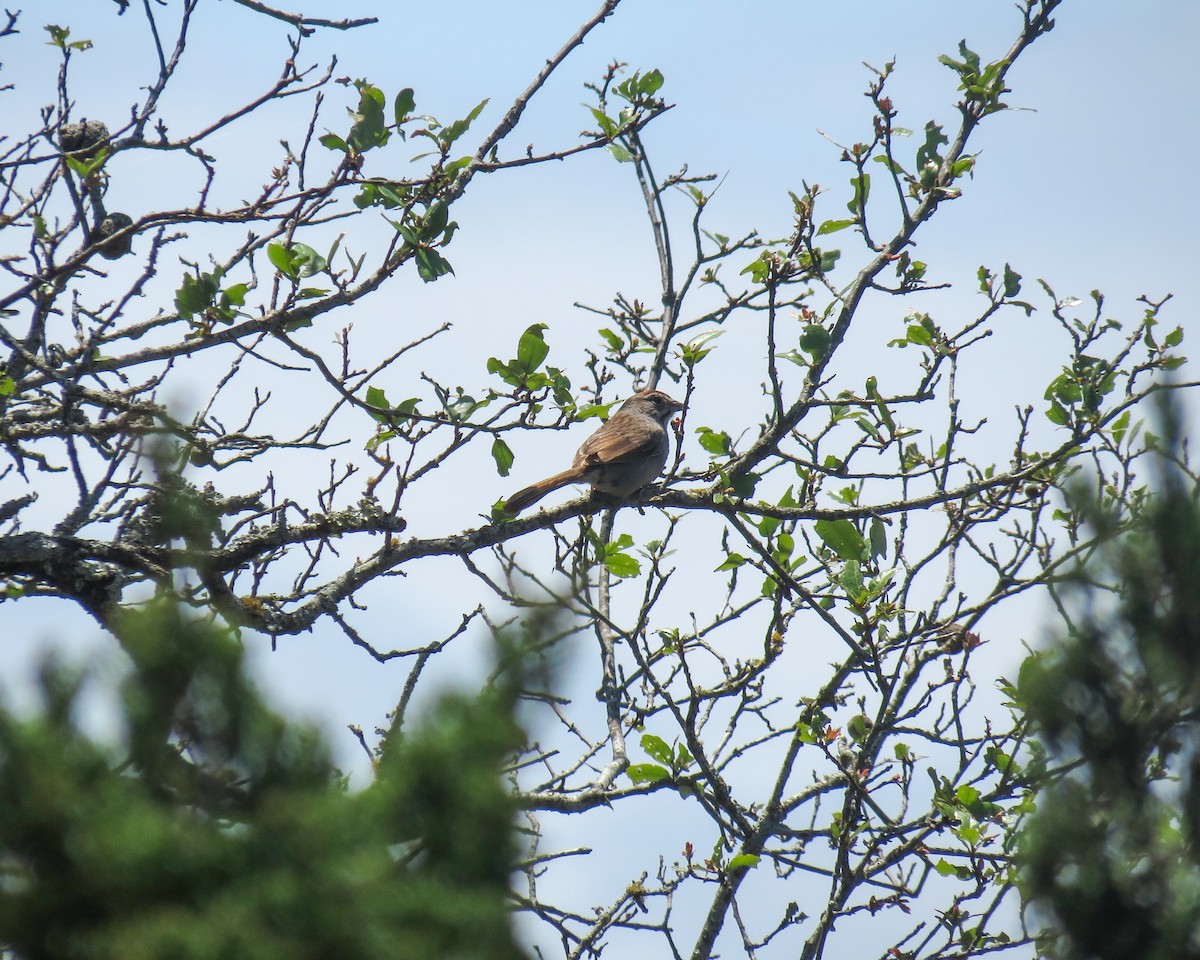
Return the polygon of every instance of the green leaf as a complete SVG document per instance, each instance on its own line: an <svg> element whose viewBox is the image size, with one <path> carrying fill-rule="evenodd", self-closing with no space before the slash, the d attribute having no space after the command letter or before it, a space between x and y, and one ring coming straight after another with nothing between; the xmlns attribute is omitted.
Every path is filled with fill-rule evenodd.
<svg viewBox="0 0 1200 960"><path fill-rule="evenodd" d="M757 525L758 532L764 536L771 536L779 527L782 523L782 520L773 517L765 516L760 519Z"/></svg>
<svg viewBox="0 0 1200 960"><path fill-rule="evenodd" d="M1019 294L1021 287L1021 276L1011 269L1007 262L1004 268L1003 281L1005 298L1010 299L1015 298Z"/></svg>
<svg viewBox="0 0 1200 960"><path fill-rule="evenodd" d="M938 148L949 142L947 137L943 134L941 126L930 120L925 127L926 138L924 143L916 152L916 164L918 169L922 170L930 164L940 167L941 157Z"/></svg>
<svg viewBox="0 0 1200 960"><path fill-rule="evenodd" d="M707 426L701 426L695 431L699 436L699 442L702 448L709 453L719 457L726 457L730 455L731 449L731 439L727 433L715 431Z"/></svg>
<svg viewBox="0 0 1200 960"><path fill-rule="evenodd" d="M549 347L545 341L543 331L549 328L545 323L536 323L526 328L519 341L515 365L523 372L527 374L535 372L548 355Z"/></svg>
<svg viewBox="0 0 1200 960"><path fill-rule="evenodd" d="M952 828L953 832L961 841L969 846L974 846L978 843L982 836L982 831L968 822Z"/></svg>
<svg viewBox="0 0 1200 960"><path fill-rule="evenodd" d="M514 461L514 456L510 448L502 438L496 437L493 442L491 450L491 454L496 464L498 473L502 477L507 477Z"/></svg>
<svg viewBox="0 0 1200 960"><path fill-rule="evenodd" d="M651 96L656 93L664 84L664 78L661 72L657 69L653 69L641 77L637 85L637 89L639 93L645 96Z"/></svg>
<svg viewBox="0 0 1200 960"><path fill-rule="evenodd" d="M713 572L718 572L736 569L747 562L747 558L737 553L730 553L727 557Z"/></svg>
<svg viewBox="0 0 1200 960"><path fill-rule="evenodd" d="M326 271L328 265L324 257L312 247L302 243L294 243L290 249L290 256L300 278L306 278Z"/></svg>
<svg viewBox="0 0 1200 960"><path fill-rule="evenodd" d="M601 328L598 332L605 340L610 351L615 352L619 352L624 348L625 344L621 337L611 330L606 328Z"/></svg>
<svg viewBox="0 0 1200 960"><path fill-rule="evenodd" d="M662 74L657 70L651 70L645 74L637 73L616 85L614 89L616 95L635 105L641 105L652 99L655 93L660 89L664 82ZM622 111L623 115L629 111Z"/></svg>
<svg viewBox="0 0 1200 960"><path fill-rule="evenodd" d="M664 764L673 764L674 760L671 748L660 737L647 733L642 735L640 742L643 749L650 757Z"/></svg>
<svg viewBox="0 0 1200 960"><path fill-rule="evenodd" d="M907 172L901 164L893 159L884 154L877 154L872 159L876 162L880 163L886 167L891 173L904 176L908 176ZM892 133L911 137L912 131L906 128L892 127Z"/></svg>
<svg viewBox="0 0 1200 960"><path fill-rule="evenodd" d="M770 251L764 251L741 271L741 275L749 274L753 282L757 284L764 284L771 275L775 265L775 257Z"/></svg>
<svg viewBox="0 0 1200 960"><path fill-rule="evenodd" d="M448 221L449 203L437 203L428 210L421 224L418 236L421 241L428 242L434 239L445 230Z"/></svg>
<svg viewBox="0 0 1200 960"><path fill-rule="evenodd" d="M1015 774L1020 772L1020 767L1012 756L993 746L988 748L985 752L985 760L1003 775Z"/></svg>
<svg viewBox="0 0 1200 960"><path fill-rule="evenodd" d="M419 276L425 283L434 282L442 276L455 272L449 262L434 250L424 247L417 247L414 252L414 258L416 262Z"/></svg>
<svg viewBox="0 0 1200 960"><path fill-rule="evenodd" d="M387 183L373 182L365 182L360 192L351 200L357 208L362 209L372 206L381 206L386 209L393 209L403 205L412 192L411 185L398 182ZM399 232L401 227L396 221L388 219ZM406 240L411 243L416 243L406 236Z"/></svg>
<svg viewBox="0 0 1200 960"><path fill-rule="evenodd" d="M605 149L619 162L624 163L628 163L633 162L634 158L633 154L625 147L618 143L614 142L607 145Z"/></svg>
<svg viewBox="0 0 1200 960"><path fill-rule="evenodd" d="M1122 441L1128 429L1131 417L1130 411L1126 410L1123 414L1114 421L1111 427L1112 435L1115 443L1119 445Z"/></svg>
<svg viewBox="0 0 1200 960"><path fill-rule="evenodd" d="M244 306L245 302L245 296L249 289L248 283L239 283L226 288L222 293L222 298L227 304L235 306Z"/></svg>
<svg viewBox="0 0 1200 960"><path fill-rule="evenodd" d="M977 788L967 785L960 785L956 791L956 800L963 806L968 808L979 801L980 797L980 793Z"/></svg>
<svg viewBox="0 0 1200 960"><path fill-rule="evenodd" d="M927 314L917 313L911 317L918 322L908 324L906 328L906 337L905 342L923 346L932 346L939 340L939 332L937 326Z"/></svg>
<svg viewBox="0 0 1200 960"><path fill-rule="evenodd" d="M617 135L618 129L616 122L601 110L594 108L589 108L593 116L605 137L611 138Z"/></svg>
<svg viewBox="0 0 1200 960"><path fill-rule="evenodd" d="M98 171L104 164L111 154L109 147L101 147L95 155L87 158L81 157L65 157L68 167L82 179L86 179Z"/></svg>
<svg viewBox="0 0 1200 960"><path fill-rule="evenodd" d="M443 172L447 178L452 178L462 170L468 167L474 162L475 158L470 155L465 155L447 163L443 166Z"/></svg>
<svg viewBox="0 0 1200 960"><path fill-rule="evenodd" d="M744 472L732 478L722 474L723 487L731 491L733 495L744 499L753 496L757 484L762 475L751 472Z"/></svg>
<svg viewBox="0 0 1200 960"><path fill-rule="evenodd" d="M870 193L870 175L864 172L855 176L850 180L854 195L847 205L848 209L856 215L861 216Z"/></svg>
<svg viewBox="0 0 1200 960"><path fill-rule="evenodd" d="M689 366L693 366L706 356L711 351L712 347L705 347L708 343L724 334L724 330L719 329L707 331L696 336L682 346L680 350L683 362Z"/></svg>
<svg viewBox="0 0 1200 960"><path fill-rule="evenodd" d="M886 527L883 521L878 517L873 517L869 527L871 558L880 558L886 556L887 550Z"/></svg>
<svg viewBox="0 0 1200 960"><path fill-rule="evenodd" d="M468 130L473 121L478 117L489 101L486 97L464 118L448 125L441 133L439 139L443 149L447 149Z"/></svg>
<svg viewBox="0 0 1200 960"><path fill-rule="evenodd" d="M877 380L872 376L868 381L867 386L868 394L875 403L877 411L888 432L889 438L895 438L896 432L894 420L882 396L877 389Z"/></svg>
<svg viewBox="0 0 1200 960"><path fill-rule="evenodd" d="M359 153L364 153L373 148L387 143L391 135L387 128L384 116L385 96L381 90L364 80L356 80L355 85L360 95L358 110L349 112L354 122L347 140L348 145Z"/></svg>
<svg viewBox="0 0 1200 960"><path fill-rule="evenodd" d="M874 600L882 596L894 581L896 576L896 568L883 571L879 576L870 579L867 584L867 589L866 598L869 600Z"/></svg>
<svg viewBox="0 0 1200 960"><path fill-rule="evenodd" d="M386 218L401 236L407 245L414 248L419 248L421 244L420 238L411 225L401 220L394 220L390 218Z"/></svg>
<svg viewBox="0 0 1200 960"><path fill-rule="evenodd" d="M606 552L604 563L607 568L613 575L624 578L637 576L640 572L640 564L637 559L623 552L615 551L611 553Z"/></svg>
<svg viewBox="0 0 1200 960"><path fill-rule="evenodd" d="M406 184L377 184L376 188L383 206L389 209L401 206L405 203L411 192L411 188Z"/></svg>
<svg viewBox="0 0 1200 960"><path fill-rule="evenodd" d="M333 133L326 133L318 138L318 142L330 149L337 150L345 153L349 153L349 146L343 138Z"/></svg>
<svg viewBox="0 0 1200 960"><path fill-rule="evenodd" d="M843 219L839 220L828 220L822 223L818 228L816 232L818 236L834 233L854 225L857 221L853 219Z"/></svg>
<svg viewBox="0 0 1200 960"><path fill-rule="evenodd" d="M463 393L461 388L458 388L457 394L453 396L441 396L443 407L451 421L457 423L463 422L481 405L470 395Z"/></svg>
<svg viewBox="0 0 1200 960"><path fill-rule="evenodd" d="M816 360L822 359L827 355L830 342L829 332L820 324L806 324L802 332L799 341L800 348Z"/></svg>
<svg viewBox="0 0 1200 960"><path fill-rule="evenodd" d="M552 391L555 403L566 410L574 408L574 399L571 393L571 383L569 377L559 368L547 365L546 371L552 386Z"/></svg>
<svg viewBox="0 0 1200 960"><path fill-rule="evenodd" d="M373 386L369 386L366 392L365 401L369 406L377 408L380 412L371 412L371 417L378 422L385 423L391 419L382 412L390 409L390 405L387 400L384 389Z"/></svg>
<svg viewBox="0 0 1200 960"><path fill-rule="evenodd" d="M814 529L820 539L842 559L848 561L858 561L865 555L866 547L864 539L852 522L846 519L820 520L815 522Z"/></svg>
<svg viewBox="0 0 1200 960"><path fill-rule="evenodd" d="M941 876L953 876L962 880L972 880L973 874L970 868L966 866L955 866L943 858L933 865L935 869Z"/></svg>
<svg viewBox="0 0 1200 960"><path fill-rule="evenodd" d="M486 363L487 371L491 374L499 375L503 381L513 386L520 386L522 382L520 377L514 372L511 367L495 357L489 357Z"/></svg>
<svg viewBox="0 0 1200 960"><path fill-rule="evenodd" d="M365 445L365 449L369 452L373 451L383 444L395 438L397 434L394 430L384 430L369 438Z"/></svg>
<svg viewBox="0 0 1200 960"><path fill-rule="evenodd" d="M670 774L668 769L656 764L632 764L625 770L626 774L634 784L653 783L667 779Z"/></svg>
<svg viewBox="0 0 1200 960"><path fill-rule="evenodd" d="M65 50L72 50L83 51L91 48L93 44L90 40L67 41L71 31L67 28L52 24L43 26L52 38L46 44Z"/></svg>
<svg viewBox="0 0 1200 960"><path fill-rule="evenodd" d="M750 869L756 867L760 861L760 856L749 854L740 854L731 858L726 868L727 872L733 872L740 869Z"/></svg>
<svg viewBox="0 0 1200 960"><path fill-rule="evenodd" d="M1069 422L1069 416L1066 410L1057 400L1053 400L1046 412L1047 418L1053 423L1059 426L1066 426Z"/></svg>
<svg viewBox="0 0 1200 960"><path fill-rule="evenodd" d="M836 500L850 506L856 506L859 501L859 488L852 486L847 486L835 491L832 495ZM861 426L861 418L855 418L855 422Z"/></svg>
<svg viewBox="0 0 1200 960"><path fill-rule="evenodd" d="M609 417L609 412L616 401L605 404L590 404L576 411L575 420L584 420L592 418L598 418L605 420Z"/></svg>
<svg viewBox="0 0 1200 960"><path fill-rule="evenodd" d="M906 330L906 341L915 345L927 346L932 345L934 338L932 334L923 326L914 324L909 326Z"/></svg>
<svg viewBox="0 0 1200 960"><path fill-rule="evenodd" d="M288 249L283 243L273 242L268 245L267 251L269 260L279 272L290 279L298 279L298 270Z"/></svg>
<svg viewBox="0 0 1200 960"><path fill-rule="evenodd" d="M385 121L383 111L386 99L378 86L373 86L365 80L355 80L354 84L359 91L359 110L349 110L350 117L354 122L346 139L348 144L360 154L387 143L392 136Z"/></svg>
<svg viewBox="0 0 1200 960"><path fill-rule="evenodd" d="M849 599L857 601L863 598L863 581L861 567L858 558L846 558L843 569L838 578Z"/></svg>
<svg viewBox="0 0 1200 960"><path fill-rule="evenodd" d="M0 376L0 396L8 397L14 394L16 385L15 380L10 376L5 374Z"/></svg>
<svg viewBox="0 0 1200 960"><path fill-rule="evenodd" d="M952 179L957 179L964 174L972 173L976 162L976 157L972 155L970 156L965 156L952 163L949 169L950 175Z"/></svg>
<svg viewBox="0 0 1200 960"><path fill-rule="evenodd" d="M180 288L175 292L175 307L181 318L190 320L194 315L204 313L212 304L219 288L220 270L207 274L196 275L185 274Z"/></svg>
<svg viewBox="0 0 1200 960"><path fill-rule="evenodd" d="M398 126L409 116L413 113L415 106L414 92L413 88L403 88L395 97L393 109L395 122Z"/></svg>

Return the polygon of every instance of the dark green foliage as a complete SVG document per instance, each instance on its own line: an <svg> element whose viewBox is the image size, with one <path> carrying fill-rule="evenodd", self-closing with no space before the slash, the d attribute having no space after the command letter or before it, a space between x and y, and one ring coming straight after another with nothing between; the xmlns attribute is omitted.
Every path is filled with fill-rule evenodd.
<svg viewBox="0 0 1200 960"><path fill-rule="evenodd" d="M1090 520L1108 539L1087 565L1088 587L1081 589L1083 610L1072 635L1052 654L1030 660L1022 671L1020 689L1035 723L1065 772L1043 791L1022 840L1023 879L1038 911L1058 934L1047 944L1055 955L1066 958L1141 958L1147 960L1200 957L1200 562L1200 516L1194 479L1180 466L1178 444L1167 444L1156 494L1127 525L1100 508L1090 508ZM1113 596L1095 584L1115 584Z"/></svg>
<svg viewBox="0 0 1200 960"><path fill-rule="evenodd" d="M240 644L229 632L193 618L171 598L164 597L121 619L117 632L134 665L123 687L123 743L105 744L91 740L76 722L82 679L57 665L42 671L42 709L25 719L0 708L0 942L17 958L237 958L247 960L464 957L515 958L506 905L513 853L511 800L500 779L501 764L521 740L512 718L513 693L507 687L482 699L446 698L417 733L389 738L372 785L359 794L347 794L317 737L271 713L243 677Z"/></svg>

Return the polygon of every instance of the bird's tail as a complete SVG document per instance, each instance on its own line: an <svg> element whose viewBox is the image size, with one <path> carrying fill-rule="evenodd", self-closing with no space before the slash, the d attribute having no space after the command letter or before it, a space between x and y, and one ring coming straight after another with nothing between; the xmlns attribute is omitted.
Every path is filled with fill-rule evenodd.
<svg viewBox="0 0 1200 960"><path fill-rule="evenodd" d="M517 492L506 501L504 507L506 513L516 514L531 506L553 491L574 482L581 482L577 469L573 468L540 481Z"/></svg>

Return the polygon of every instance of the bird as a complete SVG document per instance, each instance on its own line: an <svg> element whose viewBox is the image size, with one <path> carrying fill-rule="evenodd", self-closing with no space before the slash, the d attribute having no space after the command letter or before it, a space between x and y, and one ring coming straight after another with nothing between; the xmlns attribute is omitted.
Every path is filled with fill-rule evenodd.
<svg viewBox="0 0 1200 960"><path fill-rule="evenodd" d="M572 483L589 483L594 491L621 498L627 497L652 481L662 473L670 450L670 434L667 426L674 414L685 405L655 388L634 394L584 442L575 455L570 468L540 481L513 494L504 504L505 513L516 515L553 491Z"/></svg>

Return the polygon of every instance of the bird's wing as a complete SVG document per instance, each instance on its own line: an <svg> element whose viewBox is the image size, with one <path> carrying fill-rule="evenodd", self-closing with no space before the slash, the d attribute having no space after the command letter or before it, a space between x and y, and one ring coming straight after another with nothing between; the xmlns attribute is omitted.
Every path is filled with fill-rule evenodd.
<svg viewBox="0 0 1200 960"><path fill-rule="evenodd" d="M631 437L627 434L605 431L598 431L583 444L575 456L574 465L580 467L598 463L611 464L621 464L645 459L654 455L660 450L661 437L650 431L639 437Z"/></svg>

